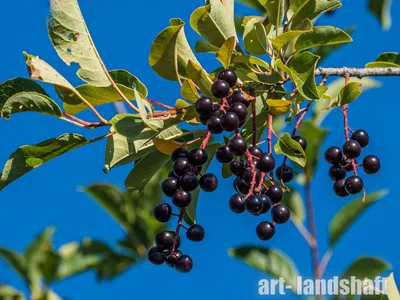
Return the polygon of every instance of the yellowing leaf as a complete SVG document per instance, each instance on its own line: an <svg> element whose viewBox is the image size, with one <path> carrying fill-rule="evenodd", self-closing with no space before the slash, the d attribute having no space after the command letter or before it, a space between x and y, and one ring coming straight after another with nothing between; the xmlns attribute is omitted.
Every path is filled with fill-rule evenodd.
<svg viewBox="0 0 400 300"><path fill-rule="evenodd" d="M172 141L162 139L154 138L153 141L155 147L158 151L167 155L171 156L175 149L182 148L182 145L179 143Z"/></svg>
<svg viewBox="0 0 400 300"><path fill-rule="evenodd" d="M276 116L283 115L287 114L290 110L291 108L292 102L285 100L277 99L279 100L273 99L268 99L267 102L266 102L269 107L268 110L270 114Z"/></svg>

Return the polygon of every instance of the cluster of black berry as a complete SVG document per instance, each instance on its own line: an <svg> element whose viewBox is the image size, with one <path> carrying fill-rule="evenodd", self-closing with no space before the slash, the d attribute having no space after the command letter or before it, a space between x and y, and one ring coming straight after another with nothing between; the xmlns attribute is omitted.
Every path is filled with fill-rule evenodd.
<svg viewBox="0 0 400 300"><path fill-rule="evenodd" d="M190 256L182 254L178 249L180 246L180 239L179 232L181 227L187 229L186 235L189 240L197 242L203 240L205 232L202 226L198 224L193 225L188 228L182 225L183 217L185 208L191 203L191 196L190 192L195 190L199 186L203 191L210 192L215 191L218 185L218 178L212 173L201 175L202 166L207 162L208 158L207 152L201 148L194 149L189 152L183 148L179 148L174 151L171 158L173 163L173 169L170 173L168 178L162 183L162 189L165 195L172 198L172 202L179 210L180 214L173 214L171 205L164 203L157 205L154 209L154 218L160 222L165 223L171 219L171 216L179 216L176 232L166 230L159 232L156 236L155 240L156 246L150 249L148 253L148 258L151 263L158 265L163 264L164 262L182 272L189 272L193 266L193 262Z"/></svg>
<svg viewBox="0 0 400 300"><path fill-rule="evenodd" d="M360 156L362 148L366 147L369 143L369 134L364 130L358 130L353 133L350 140L349 140L344 143L341 150L339 147L333 146L327 149L325 153L325 158L331 165L329 172L329 177L335 181L333 188L336 195L342 197L348 196L350 194L357 194L364 190L364 184L362 178L356 174L356 167L362 166L366 174L374 174L378 172L380 168L380 161L378 157L371 155L364 157L362 165L357 164L356 159ZM347 173L352 170L354 174L346 179Z"/></svg>

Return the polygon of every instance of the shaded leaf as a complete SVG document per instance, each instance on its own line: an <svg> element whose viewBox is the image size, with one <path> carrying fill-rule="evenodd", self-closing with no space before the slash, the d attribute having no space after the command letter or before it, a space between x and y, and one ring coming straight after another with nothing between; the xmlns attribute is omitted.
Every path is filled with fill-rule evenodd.
<svg viewBox="0 0 400 300"><path fill-rule="evenodd" d="M182 97L192 103L195 103L200 97L200 96L193 81L194 80L188 79L183 82L183 83L180 90Z"/></svg>
<svg viewBox="0 0 400 300"><path fill-rule="evenodd" d="M295 190L291 190L291 192L287 194L285 194L285 197L282 203L286 205L287 205L290 210L291 214L291 220L296 223L303 223L305 219L305 212L304 203L300 193L299 193Z"/></svg>
<svg viewBox="0 0 400 300"><path fill-rule="evenodd" d="M4 260L12 269L16 271L17 274L27 282L29 283L25 258L21 255L13 251L6 248L0 247L0 258Z"/></svg>
<svg viewBox="0 0 400 300"><path fill-rule="evenodd" d="M300 1L297 9L293 17L292 23L291 27L294 28L298 26L303 20L307 18L312 20L321 14L327 11L337 8L341 7L341 2L337 0L310 0L308 1Z"/></svg>
<svg viewBox="0 0 400 300"><path fill-rule="evenodd" d="M260 3L264 6L267 13L268 19L270 23L272 23L277 29L282 22L284 17L284 0L259 0Z"/></svg>
<svg viewBox="0 0 400 300"><path fill-rule="evenodd" d="M350 103L354 101L360 96L362 92L361 87L361 83L354 82L350 82L342 88L340 92L339 91L338 100L339 106L343 106Z"/></svg>
<svg viewBox="0 0 400 300"><path fill-rule="evenodd" d="M20 292L14 289L13 287L6 285L1 284L0 287L0 299L5 300L25 300L25 296Z"/></svg>
<svg viewBox="0 0 400 300"><path fill-rule="evenodd" d="M210 53L215 54L221 49L203 40L198 40L195 45L194 50L197 53Z"/></svg>
<svg viewBox="0 0 400 300"><path fill-rule="evenodd" d="M232 59L232 62L235 64L247 64L256 65L261 67L267 70L270 68L268 63L261 59L257 57L252 56L240 55L242 56L237 56Z"/></svg>
<svg viewBox="0 0 400 300"><path fill-rule="evenodd" d="M223 44L218 52L217 51L216 57L221 63L225 69L228 69L230 65L234 49L236 45L236 37L232 36L227 39Z"/></svg>
<svg viewBox="0 0 400 300"><path fill-rule="evenodd" d="M268 46L267 39L267 35L266 30L262 22L259 22L257 18L254 18L246 24L243 36L243 40L244 46L247 52L254 55L263 55L267 53Z"/></svg>
<svg viewBox="0 0 400 300"><path fill-rule="evenodd" d="M283 154L285 155L291 160L303 167L306 165L307 160L306 155L304 151L298 142L292 139L290 135L286 133L282 135L274 146L274 151L275 149L276 154Z"/></svg>
<svg viewBox="0 0 400 300"><path fill-rule="evenodd" d="M378 1L374 0L369 0L368 4L369 8L369 9L378 19L382 27L387 30L391 27L392 22L391 17L391 8L392 0L382 0Z"/></svg>
<svg viewBox="0 0 400 300"><path fill-rule="evenodd" d="M273 46L276 50L280 50L282 47L295 38L303 34L303 33L312 31L313 27L313 26L312 22L308 19L304 19L299 25L299 26L294 29L279 35L279 36L273 39L270 39Z"/></svg>

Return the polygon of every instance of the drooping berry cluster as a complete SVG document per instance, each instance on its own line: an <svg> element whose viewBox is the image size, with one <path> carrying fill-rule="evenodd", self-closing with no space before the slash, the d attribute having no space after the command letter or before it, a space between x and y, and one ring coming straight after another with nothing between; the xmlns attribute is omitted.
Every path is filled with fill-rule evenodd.
<svg viewBox="0 0 400 300"><path fill-rule="evenodd" d="M366 174L374 174L378 172L380 168L380 161L378 157L371 155L364 157L362 164L357 164L356 159L360 156L362 149L369 144L369 134L364 130L355 130L352 135L351 138L344 143L341 150L339 147L333 146L327 149L325 153L325 159L332 165L329 170L329 177L335 181L333 188L336 195L342 197L348 196L350 194L357 194L364 190L364 184L362 178L358 176L356 168L362 166ZM347 173L352 171L354 173L346 179Z"/></svg>
<svg viewBox="0 0 400 300"><path fill-rule="evenodd" d="M189 240L197 242L203 240L205 232L201 225L195 224L188 228L182 225L185 208L189 206L191 202L191 192L200 187L203 191L210 192L215 191L218 185L218 180L216 176L210 173L201 175L202 166L208 161L208 154L202 147L191 150L190 152L182 148L176 149L172 154L173 168L168 177L162 184L163 193L168 197L172 197L172 203L179 209L180 213L175 215L172 211L172 207L167 203L158 204L154 209L154 218L160 222L165 223L171 219L171 216L178 216L178 222L175 232L166 230L159 232L156 236L155 240L156 246L150 249L148 253L148 258L151 263L158 265L163 264L164 262L182 272L189 272L193 266L193 262L191 257L183 254L178 248L180 247L180 238L179 233L181 227L187 229L186 236Z"/></svg>

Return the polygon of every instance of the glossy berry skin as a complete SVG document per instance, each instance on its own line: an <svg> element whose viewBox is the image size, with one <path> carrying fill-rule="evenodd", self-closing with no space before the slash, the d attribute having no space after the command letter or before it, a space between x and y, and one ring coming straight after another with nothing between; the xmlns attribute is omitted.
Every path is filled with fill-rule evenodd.
<svg viewBox="0 0 400 300"><path fill-rule="evenodd" d="M198 99L195 104L195 108L198 114L212 114L214 110L214 106L213 102L210 98L206 97L202 97Z"/></svg>
<svg viewBox="0 0 400 300"><path fill-rule="evenodd" d="M198 117L201 124L206 125L210 117L214 115L212 114L199 114L199 116Z"/></svg>
<svg viewBox="0 0 400 300"><path fill-rule="evenodd" d="M260 212L260 214L262 214L266 213L270 210L272 206L271 199L266 195L261 194L261 195L258 196L261 200L263 204L263 208L262 209Z"/></svg>
<svg viewBox="0 0 400 300"><path fill-rule="evenodd" d="M332 166L331 166L329 170L329 177L333 180L335 181L340 180L345 178L347 173L345 168L341 165L340 164L336 164Z"/></svg>
<svg viewBox="0 0 400 300"><path fill-rule="evenodd" d="M288 207L286 205L282 204L278 204L273 207L271 212L272 214L273 221L278 224L282 224L287 222L289 220L290 216L290 211Z"/></svg>
<svg viewBox="0 0 400 300"><path fill-rule="evenodd" d="M333 186L334 191L337 196L341 197L345 197L349 195L345 188L345 179L341 179L336 181L335 182Z"/></svg>
<svg viewBox="0 0 400 300"><path fill-rule="evenodd" d="M325 151L325 158L328 163L333 164L339 163L342 159L343 158L343 154L340 148L335 146L332 146Z"/></svg>
<svg viewBox="0 0 400 300"><path fill-rule="evenodd" d="M189 153L188 152L188 151L183 148L179 148L175 150L174 150L171 156L172 163L173 162L174 162L179 158L187 158Z"/></svg>
<svg viewBox="0 0 400 300"><path fill-rule="evenodd" d="M377 173L380 169L380 162L379 158L373 155L367 155L363 160L363 166L365 173L369 174L373 174Z"/></svg>
<svg viewBox="0 0 400 300"><path fill-rule="evenodd" d="M170 178L165 179L162 184L162 190L165 195L169 197L172 197L177 189L179 188L179 184L178 179L173 177L168 177Z"/></svg>
<svg viewBox="0 0 400 300"><path fill-rule="evenodd" d="M187 230L186 235L189 240L196 242L202 241L204 239L205 233L204 229L201 225L195 224L194 224Z"/></svg>
<svg viewBox="0 0 400 300"><path fill-rule="evenodd" d="M245 100L243 93L241 91L238 91L234 92L228 101L229 105L234 104L232 103L237 103L237 102L245 104L246 107L248 107L250 103L249 102Z"/></svg>
<svg viewBox="0 0 400 300"><path fill-rule="evenodd" d="M208 155L206 151L204 149L200 148L196 148L196 149L191 150L188 156L189 163L193 165L198 166L204 165L207 161L208 159Z"/></svg>
<svg viewBox="0 0 400 300"><path fill-rule="evenodd" d="M186 255L182 255L176 263L175 266L176 270L177 270L180 272L186 273L191 271L193 267L193 262L190 256Z"/></svg>
<svg viewBox="0 0 400 300"><path fill-rule="evenodd" d="M162 223L165 223L169 221L171 217L172 213L172 209L170 205L166 203L162 203L154 207L153 212L153 214L156 220Z"/></svg>
<svg viewBox="0 0 400 300"><path fill-rule="evenodd" d="M265 172L267 173L273 171L275 167L275 161L274 157L270 154L267 153L263 153L258 161L258 163L257 167L261 172Z"/></svg>
<svg viewBox="0 0 400 300"><path fill-rule="evenodd" d="M250 167L246 169L243 174L243 181L249 186L250 186L252 181L253 177L252 169ZM256 185L261 179L261 173L260 171L256 169L255 172L255 179Z"/></svg>
<svg viewBox="0 0 400 300"><path fill-rule="evenodd" d="M237 192L242 194L246 194L248 193L250 188L249 187L242 179L238 177L238 178L235 179L234 183L234 187Z"/></svg>
<svg viewBox="0 0 400 300"><path fill-rule="evenodd" d="M342 148L345 156L350 159L354 159L358 157L361 153L361 147L359 143L357 141L353 140L349 140L344 143Z"/></svg>
<svg viewBox="0 0 400 300"><path fill-rule="evenodd" d="M293 170L290 166L285 165L281 165L283 166L278 167L276 171L276 176L277 176L279 180L281 180L285 183L289 182L293 179L294 175Z"/></svg>
<svg viewBox="0 0 400 300"><path fill-rule="evenodd" d="M272 223L265 221L260 223L259 223L256 228L256 233L259 239L265 241L269 240L274 236L275 232L275 227Z"/></svg>
<svg viewBox="0 0 400 300"><path fill-rule="evenodd" d="M220 119L221 123L221 127L226 131L230 132L235 130L238 129L239 125L239 119L237 115L235 113L231 112L228 112L222 116L221 117Z"/></svg>
<svg viewBox="0 0 400 300"><path fill-rule="evenodd" d="M345 182L344 186L346 191L350 194L356 194L360 193L363 189L364 186L363 181L360 176L351 176L345 180Z"/></svg>
<svg viewBox="0 0 400 300"><path fill-rule="evenodd" d="M216 190L218 186L218 180L216 176L214 174L208 173L209 174L205 174L200 178L199 183L201 189L206 192L212 192Z"/></svg>
<svg viewBox="0 0 400 300"><path fill-rule="evenodd" d="M179 178L179 187L188 192L194 191L198 186L199 184L199 182L196 176L192 174L186 174Z"/></svg>
<svg viewBox="0 0 400 300"><path fill-rule="evenodd" d="M229 145L231 151L234 155L241 156L246 152L248 146L246 141L244 138L240 137L237 136L230 140Z"/></svg>
<svg viewBox="0 0 400 300"><path fill-rule="evenodd" d="M293 136L292 139L298 142L301 146L304 151L307 149L307 142L303 137L299 136Z"/></svg>
<svg viewBox="0 0 400 300"><path fill-rule="evenodd" d="M232 153L229 145L224 145L220 147L219 147L217 151L216 152L216 159L221 163L230 163L234 158L234 154Z"/></svg>
<svg viewBox="0 0 400 300"><path fill-rule="evenodd" d="M236 194L232 196L229 201L229 206L232 212L236 213L237 214L243 213L245 210L245 203L243 200L243 196L240 194Z"/></svg>
<svg viewBox="0 0 400 300"><path fill-rule="evenodd" d="M191 202L191 197L190 193L182 189L178 189L174 194L172 197L172 201L174 205L180 208L184 208L188 206Z"/></svg>
<svg viewBox="0 0 400 300"><path fill-rule="evenodd" d="M369 137L368 133L364 130L356 130L351 137L351 140L355 140L359 143L362 148L366 147L369 143Z"/></svg>
<svg viewBox="0 0 400 300"><path fill-rule="evenodd" d="M166 264L172 267L174 267L177 262L183 254L182 253L181 251L177 250L169 254L166 258Z"/></svg>
<svg viewBox="0 0 400 300"><path fill-rule="evenodd" d="M232 112L236 114L238 116L239 120L239 122L242 122L246 120L248 114L246 105L244 103L236 102L237 103L233 103L228 110L228 112Z"/></svg>
<svg viewBox="0 0 400 300"><path fill-rule="evenodd" d="M175 242L175 234L174 232L163 230L165 231L158 232L155 238L155 242L158 248L164 250L168 250L172 248Z"/></svg>
<svg viewBox="0 0 400 300"><path fill-rule="evenodd" d="M270 199L273 204L277 204L277 203L281 202L284 196L284 192L281 187L275 185L271 185L265 193Z"/></svg>
<svg viewBox="0 0 400 300"><path fill-rule="evenodd" d="M152 247L148 252L148 259L152 264L159 265L163 264L166 260L166 257L162 250L157 248L158 247Z"/></svg>
<svg viewBox="0 0 400 300"><path fill-rule="evenodd" d="M178 176L182 176L189 171L191 167L187 158L179 158L174 162L173 167L173 169L174 173Z"/></svg>
<svg viewBox="0 0 400 300"><path fill-rule="evenodd" d="M248 197L245 203L246 210L250 213L254 215L257 215L262 211L263 207L263 203L261 199L257 196L255 195L251 195L253 196Z"/></svg>
<svg viewBox="0 0 400 300"><path fill-rule="evenodd" d="M251 147L248 149L251 155L256 157L261 158L263 151L261 150L262 149L256 146L252 146L254 147Z"/></svg>
<svg viewBox="0 0 400 300"><path fill-rule="evenodd" d="M241 177L246 169L250 166L249 165L247 161L245 161L238 159L234 159L236 160L231 161L230 165L230 169L233 174L239 177Z"/></svg>
<svg viewBox="0 0 400 300"><path fill-rule="evenodd" d="M174 178L179 179L179 176L176 175L173 171L174 170L171 170L168 175L168 178Z"/></svg>
<svg viewBox="0 0 400 300"><path fill-rule="evenodd" d="M211 89L213 95L217 98L224 98L228 96L230 92L230 87L228 83L226 81L222 80L218 80L214 82Z"/></svg>
<svg viewBox="0 0 400 300"><path fill-rule="evenodd" d="M218 75L218 79L221 80L226 81L229 85L230 87L234 87L237 83L237 77L236 73L233 70L228 69L221 71Z"/></svg>
<svg viewBox="0 0 400 300"><path fill-rule="evenodd" d="M214 115L213 115L209 117L206 124L208 130L213 134L219 134L223 132L223 128L221 127L221 123L220 118Z"/></svg>

